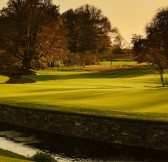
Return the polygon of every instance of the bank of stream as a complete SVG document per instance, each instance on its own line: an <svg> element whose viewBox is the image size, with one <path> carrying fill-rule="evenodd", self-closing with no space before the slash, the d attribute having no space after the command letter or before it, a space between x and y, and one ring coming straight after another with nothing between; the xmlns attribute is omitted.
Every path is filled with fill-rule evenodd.
<svg viewBox="0 0 168 162"><path fill-rule="evenodd" d="M16 126L3 123L0 123L0 148L12 151L25 156L31 156L38 151L42 151L50 153L54 155L56 159L60 162L98 162L102 162L109 161L107 162L116 161L167 161L167 153L156 151L149 150L126 146L115 145L102 142L98 142L76 138L69 137L53 134L46 133L38 131L31 130Z"/></svg>

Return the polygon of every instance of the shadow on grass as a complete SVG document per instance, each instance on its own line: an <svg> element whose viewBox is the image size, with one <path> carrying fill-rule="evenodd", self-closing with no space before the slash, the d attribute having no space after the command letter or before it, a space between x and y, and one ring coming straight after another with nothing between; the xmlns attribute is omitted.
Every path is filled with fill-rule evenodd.
<svg viewBox="0 0 168 162"><path fill-rule="evenodd" d="M164 88L168 88L168 82L166 82L164 83L164 87L163 87L161 82L159 81L155 82L158 84L161 84L157 86L151 86L147 85L149 86L145 86L143 87L150 88L159 88L157 89Z"/></svg>
<svg viewBox="0 0 168 162"><path fill-rule="evenodd" d="M149 74L153 74L154 73L153 70L145 68L130 68L126 69L118 69L110 71L98 72L79 73L77 73L74 72L74 74L71 73L66 75L57 75L59 74L53 75L41 75L31 76L31 78L36 80L37 81L41 81L58 80L75 79L88 79L107 78L128 78L142 76Z"/></svg>

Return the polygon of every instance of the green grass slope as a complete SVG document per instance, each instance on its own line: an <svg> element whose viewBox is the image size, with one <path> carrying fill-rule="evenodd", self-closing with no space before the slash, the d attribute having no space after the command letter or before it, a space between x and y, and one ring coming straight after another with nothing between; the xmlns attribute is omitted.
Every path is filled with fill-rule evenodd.
<svg viewBox="0 0 168 162"><path fill-rule="evenodd" d="M27 160L26 159L25 157L14 153L9 151L0 149L0 162L31 162Z"/></svg>
<svg viewBox="0 0 168 162"><path fill-rule="evenodd" d="M0 157L0 162L31 162L31 161L19 159L12 158L1 156Z"/></svg>
<svg viewBox="0 0 168 162"><path fill-rule="evenodd" d="M155 73L151 70L146 68L138 68L121 69L105 72L82 72L70 71L72 72L64 71L39 71L39 75L28 77L35 79L37 82L33 84L18 84L14 85L6 84L1 85L0 103L14 105L36 109L42 109L72 112L80 113L103 116L110 116L120 118L148 120L155 120L168 121L168 102L167 98L168 94L168 87L160 87L160 82L159 75ZM168 75L165 73L165 80L168 80Z"/></svg>

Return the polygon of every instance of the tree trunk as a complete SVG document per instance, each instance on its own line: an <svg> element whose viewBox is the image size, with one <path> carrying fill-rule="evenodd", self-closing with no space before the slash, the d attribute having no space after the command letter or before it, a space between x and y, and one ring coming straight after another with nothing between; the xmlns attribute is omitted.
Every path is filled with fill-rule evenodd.
<svg viewBox="0 0 168 162"><path fill-rule="evenodd" d="M110 60L112 66L113 59L113 55L111 55Z"/></svg>
<svg viewBox="0 0 168 162"><path fill-rule="evenodd" d="M164 83L163 72L160 73L160 78L162 86L164 87Z"/></svg>
<svg viewBox="0 0 168 162"><path fill-rule="evenodd" d="M31 58L25 57L24 59L23 57L22 65L23 63L23 68L25 72L25 73L29 73L29 72L31 68Z"/></svg>

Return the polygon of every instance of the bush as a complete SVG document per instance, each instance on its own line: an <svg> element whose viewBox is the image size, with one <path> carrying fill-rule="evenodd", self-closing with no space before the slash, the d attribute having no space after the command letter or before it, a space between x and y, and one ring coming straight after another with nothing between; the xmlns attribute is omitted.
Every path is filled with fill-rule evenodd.
<svg viewBox="0 0 168 162"><path fill-rule="evenodd" d="M36 154L32 156L31 160L38 162L57 162L52 155L51 155L47 153L37 152Z"/></svg>

